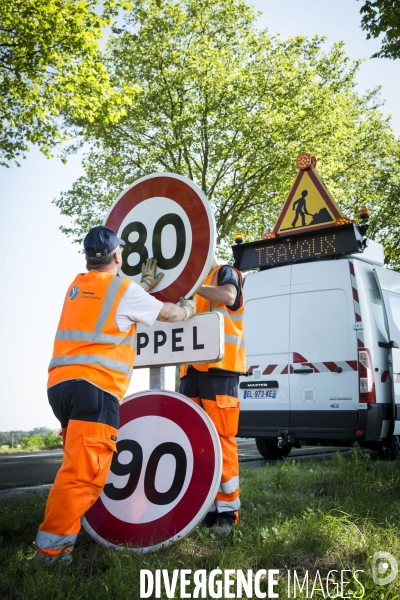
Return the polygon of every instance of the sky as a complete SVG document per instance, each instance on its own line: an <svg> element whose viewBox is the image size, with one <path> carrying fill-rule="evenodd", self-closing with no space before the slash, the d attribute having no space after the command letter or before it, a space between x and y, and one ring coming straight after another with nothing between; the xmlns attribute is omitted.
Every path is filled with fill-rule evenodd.
<svg viewBox="0 0 400 600"><path fill-rule="evenodd" d="M30 430L36 427L58 428L59 424L48 405L46 392L47 368L52 352L54 338L66 290L77 273L84 271L84 259L78 248L59 229L59 225L68 224L51 201L71 187L72 183L83 173L79 156L71 157L66 166L56 159L48 160L34 148L20 168L0 169L0 202L3 237L3 282L0 295L0 431ZM379 40L366 40L366 34L361 30L359 10L362 3L355 0L308 0L306 4L298 0L254 0L250 3L260 12L259 26L283 38L296 35L323 35L327 37L326 47L339 40L344 40L347 54L353 59L365 58L358 76L358 90L362 92L382 85L382 97L385 102L382 112L391 115L394 132L400 136L400 106L398 100L400 93L400 60L370 59L371 55L379 49ZM128 393L149 389L148 369L135 370ZM167 368L166 389L174 389L174 368Z"/></svg>

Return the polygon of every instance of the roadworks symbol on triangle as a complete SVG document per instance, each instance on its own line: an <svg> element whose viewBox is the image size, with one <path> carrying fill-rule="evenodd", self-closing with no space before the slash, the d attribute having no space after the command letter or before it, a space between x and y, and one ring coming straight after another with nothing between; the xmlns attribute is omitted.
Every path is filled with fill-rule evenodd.
<svg viewBox="0 0 400 600"><path fill-rule="evenodd" d="M313 166L311 165L306 169L300 170L273 230L278 237L287 234L302 233L332 226L334 226L336 221L344 216L330 194Z"/></svg>

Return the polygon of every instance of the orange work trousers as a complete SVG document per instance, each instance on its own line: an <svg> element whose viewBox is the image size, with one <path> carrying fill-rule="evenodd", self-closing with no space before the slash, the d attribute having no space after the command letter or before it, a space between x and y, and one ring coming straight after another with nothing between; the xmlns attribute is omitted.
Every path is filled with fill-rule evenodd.
<svg viewBox="0 0 400 600"><path fill-rule="evenodd" d="M44 520L39 529L36 540L36 560L44 559L50 563L59 559L70 563L72 550L81 526L80 519L89 508L94 504L101 493L106 482L114 453L116 449L117 428L105 423L75 419L70 419L62 430L64 454L62 463L49 494L45 510Z"/></svg>
<svg viewBox="0 0 400 600"><path fill-rule="evenodd" d="M237 446L235 436L238 430L240 404L237 397L238 377L231 374L225 376L219 375L214 375L209 372L196 371L193 367L189 367L187 375L181 380L180 393L184 394L203 408L207 413L215 425L221 443L223 464L220 487L206 520L210 524L214 521L222 518L229 519L236 523L239 521L238 511L240 507L239 491L239 466Z"/></svg>
<svg viewBox="0 0 400 600"><path fill-rule="evenodd" d="M71 420L66 428L62 430L64 450L64 458L49 494L43 522L40 526L36 542L37 551L38 555L49 558L59 558L61 554L72 552L73 546L81 527L80 518L94 504L101 493L106 482L116 444L110 437L117 435L117 430L111 426L100 423Z"/></svg>

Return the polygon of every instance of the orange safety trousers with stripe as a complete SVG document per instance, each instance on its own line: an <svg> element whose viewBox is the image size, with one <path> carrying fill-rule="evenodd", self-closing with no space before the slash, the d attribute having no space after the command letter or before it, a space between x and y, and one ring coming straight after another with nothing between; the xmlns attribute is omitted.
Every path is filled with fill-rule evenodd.
<svg viewBox="0 0 400 600"><path fill-rule="evenodd" d="M222 314L224 321L224 356L219 362L210 364L197 364L193 366L182 366L180 370L181 383L179 391L204 408L214 424L218 433L221 445L223 458L223 469L220 487L211 511L221 514L233 511L235 515L235 522L238 522L238 510L240 506L239 491L239 467L237 447L235 436L238 430L240 404L238 398L238 376L246 371L245 360L244 325L244 308L240 289L240 300L238 309L233 310L222 304L215 303L196 294L196 312L200 313L212 311ZM219 266L210 272L205 280L203 285L218 286ZM242 286L242 274L235 269L239 279L239 285Z"/></svg>
<svg viewBox="0 0 400 600"><path fill-rule="evenodd" d="M37 559L44 558L48 563L60 559L68 563L71 559L70 555L81 527L80 518L96 501L100 495L106 482L116 444L117 428L101 423L76 420L70 420L67 427L62 429L64 455L62 465L58 472L48 498L43 523L40 525L36 540Z"/></svg>
<svg viewBox="0 0 400 600"><path fill-rule="evenodd" d="M214 376L210 373L202 373L190 366L186 375L181 381L180 392L195 402L205 410L213 422L219 436L222 452L222 474L220 486L213 505L209 508L209 513L215 513L216 518L230 512L235 523L239 521L238 512L240 506L239 491L239 466L237 446L235 436L238 430L240 404L237 395L238 376Z"/></svg>
<svg viewBox="0 0 400 600"><path fill-rule="evenodd" d="M195 402L202 406L213 422L216 428L218 433L222 451L222 473L220 486L215 499L214 503L209 512L221 513L233 510L235 513L235 523L239 521L238 509L240 508L239 491L239 466L237 444L235 437L238 429L239 409L239 399L228 396L217 396L216 401L205 400L205 399L192 398Z"/></svg>

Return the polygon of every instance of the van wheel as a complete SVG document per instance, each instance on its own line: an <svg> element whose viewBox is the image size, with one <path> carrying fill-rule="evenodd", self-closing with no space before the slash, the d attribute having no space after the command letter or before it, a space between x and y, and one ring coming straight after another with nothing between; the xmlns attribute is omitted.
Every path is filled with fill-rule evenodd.
<svg viewBox="0 0 400 600"><path fill-rule="evenodd" d="M274 460L281 460L289 455L292 448L292 444L286 444L283 448L279 448L278 445L277 440L266 438L255 438L256 445L259 452L265 459Z"/></svg>
<svg viewBox="0 0 400 600"><path fill-rule="evenodd" d="M383 454L382 458L389 460L394 460L400 457L400 436L396 435L391 435L383 441Z"/></svg>

